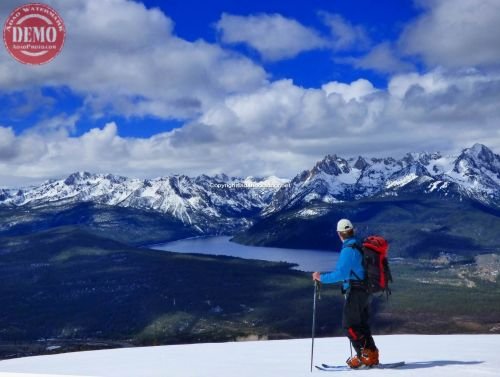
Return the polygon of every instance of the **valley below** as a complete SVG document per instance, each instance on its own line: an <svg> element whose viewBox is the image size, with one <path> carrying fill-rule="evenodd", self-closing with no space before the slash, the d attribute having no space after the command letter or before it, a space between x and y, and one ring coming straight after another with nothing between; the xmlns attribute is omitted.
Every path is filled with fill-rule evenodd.
<svg viewBox="0 0 500 377"><path fill-rule="evenodd" d="M84 350L152 345L268 339L304 338L310 336L313 287L309 273L295 270L292 264L232 257L170 252L133 247L70 227L47 231L34 235L5 238L0 239L0 304L3 309L0 315L1 330L0 357L6 358ZM374 334L407 334L500 333L500 291L498 255L494 254L467 257L450 254L443 254L433 259L397 258L390 260L394 278L391 296L376 298L374 305ZM343 298L337 285L324 285L318 306L317 337L341 336L340 322Z"/></svg>

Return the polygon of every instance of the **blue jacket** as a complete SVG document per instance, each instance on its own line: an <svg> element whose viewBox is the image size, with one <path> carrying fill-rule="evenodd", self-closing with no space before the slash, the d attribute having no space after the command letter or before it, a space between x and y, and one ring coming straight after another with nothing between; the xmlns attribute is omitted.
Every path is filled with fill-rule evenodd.
<svg viewBox="0 0 500 377"><path fill-rule="evenodd" d="M365 277L365 272L362 263L362 256L359 250L352 247L357 241L354 237L344 240L340 255L334 270L331 272L321 274L321 282L327 284L343 282L343 287L346 291L350 287L349 280L363 280Z"/></svg>

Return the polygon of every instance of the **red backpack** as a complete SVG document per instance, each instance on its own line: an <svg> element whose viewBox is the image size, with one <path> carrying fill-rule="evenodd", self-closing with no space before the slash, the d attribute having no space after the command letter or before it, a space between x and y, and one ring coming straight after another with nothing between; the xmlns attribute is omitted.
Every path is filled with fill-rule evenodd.
<svg viewBox="0 0 500 377"><path fill-rule="evenodd" d="M387 241L381 236L374 235L365 238L361 246L356 244L356 249L360 251L363 257L363 266L365 270L365 283L367 290L371 293L386 292L387 296L392 293L389 287L389 282L392 282L392 275L389 266L387 256L389 246Z"/></svg>

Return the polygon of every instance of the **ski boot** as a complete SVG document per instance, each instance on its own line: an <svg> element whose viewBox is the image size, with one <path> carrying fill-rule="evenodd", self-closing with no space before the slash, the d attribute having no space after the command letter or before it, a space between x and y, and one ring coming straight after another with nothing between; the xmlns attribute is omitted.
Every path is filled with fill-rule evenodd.
<svg viewBox="0 0 500 377"><path fill-rule="evenodd" d="M349 367L353 369L356 369L362 366L363 364L361 359L362 358L357 355L353 356L352 356L347 359L346 362Z"/></svg>
<svg viewBox="0 0 500 377"><path fill-rule="evenodd" d="M372 349L366 348L364 348L361 353L361 355L360 359L361 363L367 366L367 367L371 367L379 364L379 352L377 348Z"/></svg>

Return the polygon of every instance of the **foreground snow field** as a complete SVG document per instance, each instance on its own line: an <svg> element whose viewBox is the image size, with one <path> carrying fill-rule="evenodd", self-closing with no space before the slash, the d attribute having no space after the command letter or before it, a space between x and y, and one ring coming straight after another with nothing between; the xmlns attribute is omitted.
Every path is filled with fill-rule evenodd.
<svg viewBox="0 0 500 377"><path fill-rule="evenodd" d="M277 377L311 376L310 367L311 339L306 339L293 340L165 346L94 351L6 360L0 362L0 377L22 377L71 376L118 377L200 377L205 376L224 377L228 376ZM500 335L394 335L392 336L379 336L375 338L381 353L381 362L406 361L407 366L392 370L372 370L333 372L312 371L314 375L326 374L373 377L382 376L468 377L473 376L500 376ZM347 340L343 338L324 338L315 340L315 363L343 364L350 352Z"/></svg>

